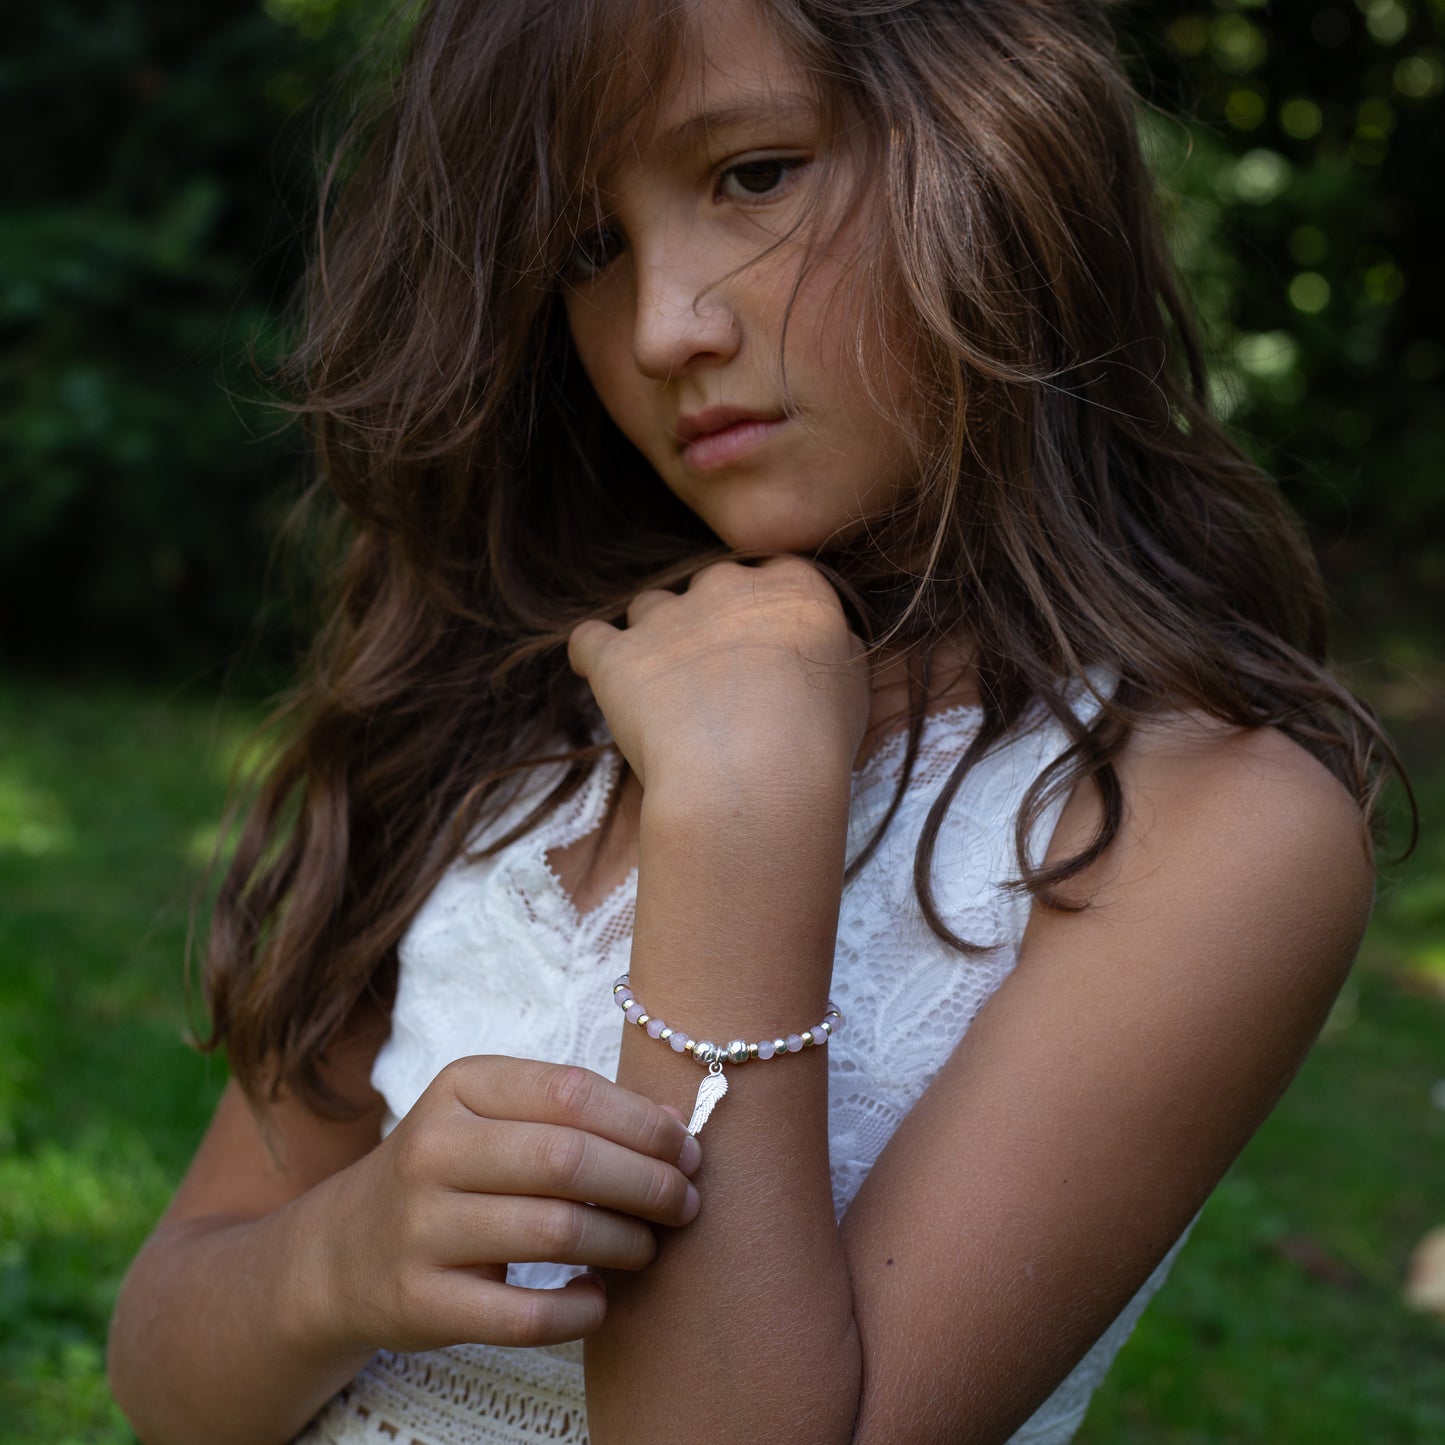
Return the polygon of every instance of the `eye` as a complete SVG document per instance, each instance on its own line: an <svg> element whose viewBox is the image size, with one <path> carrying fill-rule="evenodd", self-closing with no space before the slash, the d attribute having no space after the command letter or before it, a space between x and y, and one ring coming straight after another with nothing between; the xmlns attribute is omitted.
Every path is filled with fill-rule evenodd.
<svg viewBox="0 0 1445 1445"><path fill-rule="evenodd" d="M575 282L586 281L600 274L616 257L622 249L622 238L614 231L605 227L598 227L577 236L563 268L565 278Z"/></svg>
<svg viewBox="0 0 1445 1445"><path fill-rule="evenodd" d="M788 189L797 172L810 163L804 156L780 156L747 160L727 167L720 176L719 189L728 199L746 201L774 196Z"/></svg>

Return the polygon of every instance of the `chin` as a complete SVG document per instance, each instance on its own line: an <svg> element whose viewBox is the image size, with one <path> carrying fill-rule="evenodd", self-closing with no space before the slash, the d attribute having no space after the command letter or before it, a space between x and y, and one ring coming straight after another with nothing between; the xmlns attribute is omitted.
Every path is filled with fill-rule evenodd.
<svg viewBox="0 0 1445 1445"><path fill-rule="evenodd" d="M724 527L713 526L713 530L730 549L737 552L759 552L793 554L812 558L836 537L836 532L798 527L778 528L756 527Z"/></svg>
<svg viewBox="0 0 1445 1445"><path fill-rule="evenodd" d="M780 507L775 509L750 507L746 509L709 509L700 511L701 518L726 545L736 551L755 551L796 554L811 557L830 544L834 544L857 524L855 520L833 516L822 517L797 508Z"/></svg>

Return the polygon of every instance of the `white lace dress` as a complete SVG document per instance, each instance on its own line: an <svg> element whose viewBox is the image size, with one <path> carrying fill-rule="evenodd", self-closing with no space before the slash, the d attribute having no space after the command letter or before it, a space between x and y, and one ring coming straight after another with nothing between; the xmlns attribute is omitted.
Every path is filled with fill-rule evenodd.
<svg viewBox="0 0 1445 1445"><path fill-rule="evenodd" d="M834 1205L840 1218L889 1138L1015 963L1030 902L998 886L1015 875L1014 822L1028 785L1067 745L1057 723L1035 719L974 767L950 810L935 851L935 895L952 927L969 941L993 945L988 953L966 957L948 948L926 927L913 893L910 862L929 804L979 724L976 710L958 707L929 717L908 794L877 852L844 891L831 992L847 1022L829 1046L829 1135ZM609 986L627 968L636 888L635 872L594 910L579 918L546 856L597 828L620 767L614 756L601 764L577 796L539 829L487 860L454 864L419 913L404 940L391 1035L376 1061L372 1081L388 1103L388 1129L411 1107L444 1064L468 1054L491 1053L577 1063L615 1079L623 1024ZM541 1440L586 1445L587 1435L581 1342L531 1349L467 1345L418 1354L381 1353L315 1419L296 1445L532 1445ZM1132 1301L1010 1444L1064 1445L1078 1429L1090 1397L1183 1245L1182 1237ZM886 811L902 766L903 738L885 744L854 777L849 849L861 849ZM526 1263L511 1268L510 1281L531 1286L560 1285L577 1268ZM1057 820L1058 807L1041 818L1034 847L1040 854ZM1086 718L1095 704L1081 691L1075 709Z"/></svg>

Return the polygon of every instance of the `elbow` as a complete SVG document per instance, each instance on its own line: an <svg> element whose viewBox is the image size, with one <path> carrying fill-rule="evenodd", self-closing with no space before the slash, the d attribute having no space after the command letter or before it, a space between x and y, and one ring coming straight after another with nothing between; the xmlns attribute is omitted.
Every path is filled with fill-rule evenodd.
<svg viewBox="0 0 1445 1445"><path fill-rule="evenodd" d="M138 1260L132 1264L121 1286L109 1325L106 1349L106 1377L111 1397L142 1445L163 1445L162 1441L150 1427L144 1407L143 1373L138 1366L146 1354L143 1342L135 1337L141 1308L135 1299Z"/></svg>

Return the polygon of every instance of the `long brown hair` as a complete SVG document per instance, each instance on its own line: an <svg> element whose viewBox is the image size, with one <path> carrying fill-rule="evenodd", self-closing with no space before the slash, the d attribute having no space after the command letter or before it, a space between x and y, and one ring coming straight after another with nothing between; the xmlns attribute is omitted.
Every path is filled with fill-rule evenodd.
<svg viewBox="0 0 1445 1445"><path fill-rule="evenodd" d="M257 790L216 905L205 975L213 1034L252 1096L285 1087L322 1109L334 1107L317 1070L360 1002L392 996L398 939L443 870L544 756L568 765L521 830L578 786L597 757L591 696L565 666L566 633L583 616L616 617L643 586L675 585L719 550L716 539L666 491L605 415L573 361L558 281L587 211L587 180L676 52L687 41L687 7L663 0L433 0L417 18L399 78L375 110L355 123L330 170L292 380L347 539L309 668L278 717L285 739ZM981 729L934 804L915 859L918 894L933 929L964 951L935 904L929 880L938 828L968 769L1033 708L1060 719L1070 746L1031 788L1018 823L1020 886L1047 902L1115 836L1124 808L1114 761L1144 715L1192 708L1235 726L1276 726L1320 759L1371 815L1390 748L1373 716L1325 668L1325 602L1314 558L1276 490L1209 416L1203 356L1162 244L1130 94L1100 5L1068 0L757 0L818 87L825 123L868 152L869 277L877 313L920 337L916 498L855 542L822 555L867 635L918 647L967 623L984 710ZM1104 801L1098 834L1076 858L1035 870L1023 846L1042 809L1084 777ZM1120 678L1092 726L1076 721L1066 691L1095 663ZM918 665L908 723L911 761L928 697L926 662Z"/></svg>

